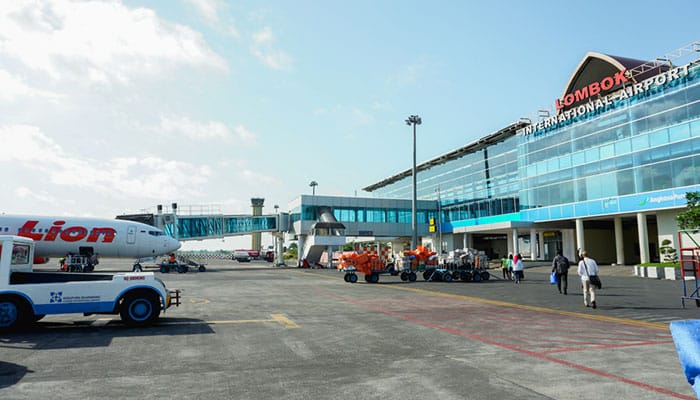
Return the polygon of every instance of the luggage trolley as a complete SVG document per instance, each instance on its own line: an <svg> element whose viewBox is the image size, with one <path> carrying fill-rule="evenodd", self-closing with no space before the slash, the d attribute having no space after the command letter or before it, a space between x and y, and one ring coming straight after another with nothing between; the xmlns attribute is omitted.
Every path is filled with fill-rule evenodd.
<svg viewBox="0 0 700 400"><path fill-rule="evenodd" d="M375 254L369 254L365 253L361 254L355 253L341 256L338 268L345 273L344 280L349 283L356 283L358 279L357 274L362 273L366 282L371 283L378 283L380 275L384 274L397 275L398 272L393 263L386 263ZM415 281L415 273L411 272L401 271L401 280Z"/></svg>
<svg viewBox="0 0 700 400"><path fill-rule="evenodd" d="M685 307L685 300L690 299L695 300L696 306L700 307L700 285L698 281L698 272L700 264L700 232L693 230L681 230L678 234L678 241L680 250L681 277L683 288L683 294L681 297L682 307Z"/></svg>

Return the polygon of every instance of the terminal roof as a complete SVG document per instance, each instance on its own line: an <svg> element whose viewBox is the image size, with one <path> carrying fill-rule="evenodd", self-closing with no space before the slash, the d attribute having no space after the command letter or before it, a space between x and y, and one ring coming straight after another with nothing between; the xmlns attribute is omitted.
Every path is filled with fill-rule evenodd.
<svg viewBox="0 0 700 400"><path fill-rule="evenodd" d="M517 131L528 125L527 122L520 121L511 124L506 127L455 150L449 152L416 166L417 172L422 171L460 157L466 154L472 153L494 144L502 141L509 137L514 136ZM412 175L412 169L408 169L400 173L396 174L381 181L363 188L364 191L371 192L403 179Z"/></svg>

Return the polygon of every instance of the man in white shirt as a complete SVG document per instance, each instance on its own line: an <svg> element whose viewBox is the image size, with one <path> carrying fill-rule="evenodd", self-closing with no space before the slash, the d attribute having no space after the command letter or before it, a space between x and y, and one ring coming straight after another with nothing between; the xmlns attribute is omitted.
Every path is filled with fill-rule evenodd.
<svg viewBox="0 0 700 400"><path fill-rule="evenodd" d="M583 287L584 305L589 308L588 298L590 294L590 306L595 309L597 307L595 299L595 287L591 283L590 276L594 275L598 275L599 271L598 265L594 259L588 257L587 251L581 251L581 259L578 265L578 274L580 275Z"/></svg>

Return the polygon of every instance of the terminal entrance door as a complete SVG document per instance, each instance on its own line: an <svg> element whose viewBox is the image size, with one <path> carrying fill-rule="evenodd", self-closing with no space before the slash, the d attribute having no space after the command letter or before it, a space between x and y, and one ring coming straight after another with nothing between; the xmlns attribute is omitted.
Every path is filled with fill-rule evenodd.
<svg viewBox="0 0 700 400"><path fill-rule="evenodd" d="M560 231L547 231L542 233L543 239L544 248L544 252L543 256L545 260L553 260L558 250L563 250L562 235Z"/></svg>

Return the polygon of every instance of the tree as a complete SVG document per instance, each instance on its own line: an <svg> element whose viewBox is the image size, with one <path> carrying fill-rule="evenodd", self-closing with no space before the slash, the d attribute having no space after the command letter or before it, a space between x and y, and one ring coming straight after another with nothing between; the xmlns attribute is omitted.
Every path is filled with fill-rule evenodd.
<svg viewBox="0 0 700 400"><path fill-rule="evenodd" d="M668 239L664 239L661 244L662 245L659 249L660 253L662 256L662 262L678 262L678 257L676 253L676 249L672 245L672 241Z"/></svg>
<svg viewBox="0 0 700 400"><path fill-rule="evenodd" d="M696 230L700 229L700 192L686 192L687 207L686 210L678 214L676 218L679 228L685 230Z"/></svg>

